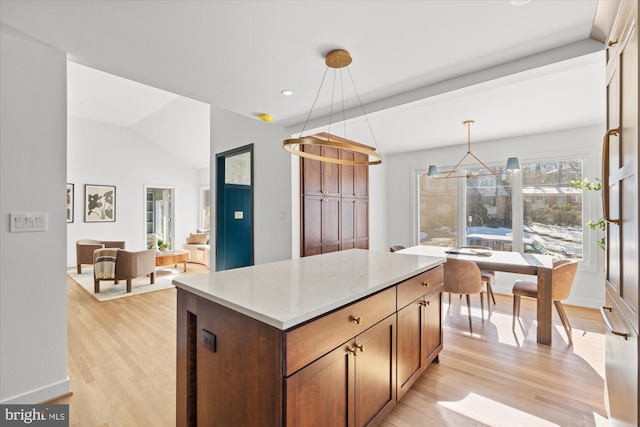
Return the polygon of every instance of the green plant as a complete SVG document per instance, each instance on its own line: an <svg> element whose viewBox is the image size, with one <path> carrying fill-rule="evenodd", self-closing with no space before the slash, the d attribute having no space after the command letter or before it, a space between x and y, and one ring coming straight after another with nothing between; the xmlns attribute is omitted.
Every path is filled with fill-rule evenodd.
<svg viewBox="0 0 640 427"><path fill-rule="evenodd" d="M579 188L583 190L594 191L600 191L602 188L601 180L597 177L595 183L590 182L588 179L581 180L572 180L571 183L574 187ZM598 229L604 232L606 229L606 223L603 217L601 217L595 221L589 220L588 225L591 230L595 230ZM597 241L598 246L604 250L606 242L605 237L603 237Z"/></svg>

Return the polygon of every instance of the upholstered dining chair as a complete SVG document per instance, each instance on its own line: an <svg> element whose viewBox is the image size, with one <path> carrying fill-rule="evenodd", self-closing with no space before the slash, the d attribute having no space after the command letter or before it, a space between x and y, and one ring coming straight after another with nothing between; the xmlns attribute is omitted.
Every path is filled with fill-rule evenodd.
<svg viewBox="0 0 640 427"><path fill-rule="evenodd" d="M394 245L390 246L390 252L395 252L404 249L406 249L406 247L401 245Z"/></svg>
<svg viewBox="0 0 640 427"><path fill-rule="evenodd" d="M572 344L571 325L561 302L569 297L577 269L578 265L578 261L568 260L559 260L553 262L552 285L552 300L557 310L570 344ZM513 291L513 312L512 329L515 329L515 321L520 315L520 301L522 296L533 298L537 298L538 292L537 281L518 280L514 282Z"/></svg>
<svg viewBox="0 0 640 427"><path fill-rule="evenodd" d="M482 281L485 285L487 293L488 308L490 312L490 304L489 297L495 306L496 303L495 298L492 289L492 287L495 282L495 271L491 270L481 270L481 275ZM462 247L464 248L477 249L485 251L492 252L492 248L487 246L477 245L467 245Z"/></svg>
<svg viewBox="0 0 640 427"><path fill-rule="evenodd" d="M451 305L451 293L454 293L466 296L470 331L472 335L472 325L471 310L470 295L480 293L481 315L484 322L484 317L483 291L484 285L482 281L479 267L472 261L453 258L449 258L444 264L444 286L443 291L449 293L449 305Z"/></svg>

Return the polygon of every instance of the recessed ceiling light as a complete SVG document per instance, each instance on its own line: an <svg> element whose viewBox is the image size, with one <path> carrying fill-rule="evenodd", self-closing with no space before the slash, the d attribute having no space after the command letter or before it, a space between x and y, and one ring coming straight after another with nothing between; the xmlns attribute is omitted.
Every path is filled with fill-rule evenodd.
<svg viewBox="0 0 640 427"><path fill-rule="evenodd" d="M531 2L531 0L511 0L511 5L516 6L522 6L526 4Z"/></svg>
<svg viewBox="0 0 640 427"><path fill-rule="evenodd" d="M282 95L286 96L290 96L294 93L293 92L292 90L282 90L281 93Z"/></svg>

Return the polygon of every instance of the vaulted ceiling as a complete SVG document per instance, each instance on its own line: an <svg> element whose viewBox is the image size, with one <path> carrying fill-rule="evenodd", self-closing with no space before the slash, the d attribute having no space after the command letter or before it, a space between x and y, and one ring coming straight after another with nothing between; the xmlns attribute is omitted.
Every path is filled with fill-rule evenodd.
<svg viewBox="0 0 640 427"><path fill-rule="evenodd" d="M68 53L69 60L117 76L163 90L171 94L136 89L123 82L128 108L110 112L112 118L126 111L133 116L117 118L131 124L174 102L175 94L253 118L262 112L274 115L273 124L288 127L292 133L300 130L315 98L325 69L324 55L335 48L349 49L355 61L348 68L370 123L362 119L358 99L347 79L344 92L347 137L367 143L369 123L383 154L466 143L463 120L474 119L474 141L480 141L604 123L603 101L604 61L602 44L590 39L597 0L341 1L37 1L1 0L0 13L3 28L16 29ZM326 122L332 104L329 96L318 99L309 128L316 128ZM279 93L286 88L295 93L287 98ZM104 115L111 101L102 100ZM338 125L331 132L342 134Z"/></svg>

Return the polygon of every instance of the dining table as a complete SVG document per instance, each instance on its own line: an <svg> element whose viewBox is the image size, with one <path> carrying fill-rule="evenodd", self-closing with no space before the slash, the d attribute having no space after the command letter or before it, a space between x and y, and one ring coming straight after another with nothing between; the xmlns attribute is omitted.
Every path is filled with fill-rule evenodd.
<svg viewBox="0 0 640 427"><path fill-rule="evenodd" d="M520 274L537 276L538 291L537 302L537 343L550 346L552 342L552 288L553 258L549 255L514 252L497 251L468 247L457 248L421 245L417 245L397 251L397 253L463 259L474 261L481 270L489 270Z"/></svg>

